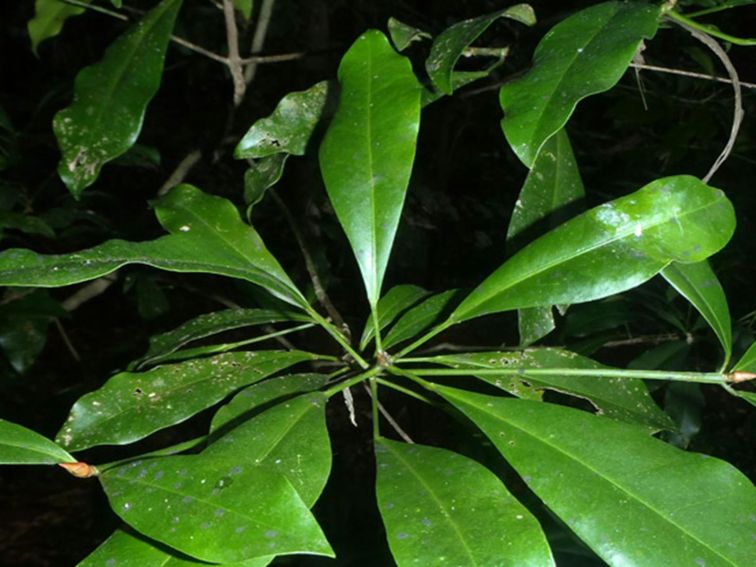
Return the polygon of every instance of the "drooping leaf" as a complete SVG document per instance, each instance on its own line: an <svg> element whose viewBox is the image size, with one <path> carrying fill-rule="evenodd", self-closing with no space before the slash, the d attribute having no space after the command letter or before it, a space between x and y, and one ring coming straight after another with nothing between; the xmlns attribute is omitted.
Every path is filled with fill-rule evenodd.
<svg viewBox="0 0 756 567"><path fill-rule="evenodd" d="M219 274L246 280L261 286L280 299L298 307L307 308L307 302L268 250L255 230L243 222L233 204L222 198L209 195L190 185L178 185L154 205L161 225L173 234L151 241L137 243L113 240L81 252L62 255L42 255L23 249L13 249L0 253L0 285L58 287L87 281L110 273L127 264L143 264L170 271Z"/></svg>
<svg viewBox="0 0 756 567"><path fill-rule="evenodd" d="M451 321L458 322L486 314L535 306L584 302L612 295L640 285L674 261L688 263L701 261L720 250L729 240L734 230L735 220L732 204L721 191L710 187L691 176L676 176L657 180L629 195L601 205L570 220L531 243L507 261L472 292L452 314Z"/></svg>
<svg viewBox="0 0 756 567"><path fill-rule="evenodd" d="M753 538L753 512L756 508L756 491L750 481L730 464L705 455L688 453L649 436L634 426L577 410L552 404L486 396L438 386L438 391L480 427L541 500L609 565L749 565L756 554L756 542Z"/></svg>
<svg viewBox="0 0 756 567"><path fill-rule="evenodd" d="M229 563L277 554L304 553L333 556L332 551L316 521L286 477L266 467L250 466L236 456L226 459L201 455L174 456L136 461L106 470L100 478L113 510L127 523L143 534L191 556L208 562Z"/></svg>
<svg viewBox="0 0 756 567"><path fill-rule="evenodd" d="M136 143L123 154L112 161L112 165L117 165L123 167L129 167L145 169L157 171L161 164L162 160L160 152L156 147Z"/></svg>
<svg viewBox="0 0 756 567"><path fill-rule="evenodd" d="M428 75L435 86L442 92L448 95L452 94L453 90L452 74L457 61L465 52L469 45L473 42L495 21L500 18L508 18L530 26L536 23L535 15L531 6L527 4L519 4L496 12L457 23L445 30L435 38L425 65Z"/></svg>
<svg viewBox="0 0 756 567"><path fill-rule="evenodd" d="M237 10L242 14L245 20L250 21L254 4L254 0L234 0L234 5Z"/></svg>
<svg viewBox="0 0 756 567"><path fill-rule="evenodd" d="M537 521L523 505L514 498L494 474L478 463L459 454L439 448L401 443L380 438L375 443L377 467L376 487L378 503L392 553L399 567L411 565L510 565L555 566L546 538Z"/></svg>
<svg viewBox="0 0 756 567"><path fill-rule="evenodd" d="M396 48L399 52L403 51L413 43L425 39L430 39L432 36L428 33L420 29L404 23L391 16L388 20L387 26L391 40Z"/></svg>
<svg viewBox="0 0 756 567"><path fill-rule="evenodd" d="M522 77L505 84L500 91L500 102L505 114L502 126L510 146L525 165L531 167L545 141L564 126L579 101L587 96L605 91L614 86L628 67L642 40L655 34L660 16L660 7L640 2L605 2L582 10L562 21L544 36L535 51L531 70Z"/></svg>
<svg viewBox="0 0 756 567"><path fill-rule="evenodd" d="M151 337L148 351L142 358L132 363L132 367L142 366L146 364L156 364L163 356L173 353L190 342L217 334L250 326L286 321L309 321L307 317L298 313L265 309L247 309L237 308L203 314L188 321L177 328L162 334Z"/></svg>
<svg viewBox="0 0 756 567"><path fill-rule="evenodd" d="M0 464L52 464L77 462L75 458L54 442L29 429L14 423L0 419Z"/></svg>
<svg viewBox="0 0 756 567"><path fill-rule="evenodd" d="M289 397L315 390L325 385L329 380L328 376L323 374L308 373L306 374L294 374L268 379L245 388L238 393L225 405L216 412L211 423L210 431L214 432L252 411L273 402L277 402Z"/></svg>
<svg viewBox="0 0 756 567"><path fill-rule="evenodd" d="M527 177L514 208L507 234L508 248L513 252L520 249L523 245L562 223L569 215L569 207L584 197L585 192L568 136L565 129L561 129L545 142L536 159L533 167ZM518 319L521 345L527 345L533 343L552 331L555 327L551 305L518 310Z"/></svg>
<svg viewBox="0 0 756 567"><path fill-rule="evenodd" d="M131 443L161 429L183 421L202 410L213 405L235 390L262 379L299 362L316 359L317 355L299 351L259 351L226 353L208 358L161 366L144 373L121 372L112 377L99 389L80 398L72 408L68 419L57 436L58 441L67 449L75 451L98 445Z"/></svg>
<svg viewBox="0 0 756 567"><path fill-rule="evenodd" d="M661 275L684 297L696 308L715 333L724 351L724 358L723 367L727 366L731 357L732 343L732 335L730 315L726 296L716 276L707 262L703 261L698 263L690 263L686 264L674 262L662 270Z"/></svg>
<svg viewBox="0 0 756 567"><path fill-rule="evenodd" d="M756 407L756 392L745 391L741 390L732 390L737 396L743 399L752 405Z"/></svg>
<svg viewBox="0 0 756 567"><path fill-rule="evenodd" d="M63 156L57 172L75 198L79 198L83 190L96 180L103 165L126 152L135 142L141 129L146 107L160 86L165 54L181 0L163 0L138 23L134 25L108 47L102 60L80 71L76 78L72 105L57 113L53 121L53 128Z"/></svg>
<svg viewBox="0 0 756 567"><path fill-rule="evenodd" d="M197 567L208 564L189 557L177 551L172 552L163 545L158 545L142 535L120 527L114 532L93 552L77 565L77 567ZM264 567L272 561L273 557L261 557L233 563L224 563L218 567Z"/></svg>
<svg viewBox="0 0 756 567"><path fill-rule="evenodd" d="M5 229L13 229L18 230L27 234L39 234L51 238L56 235L50 225L46 222L42 218L25 214L8 211L0 211L0 238L2 238L2 234Z"/></svg>
<svg viewBox="0 0 756 567"><path fill-rule="evenodd" d="M38 47L41 42L49 38L57 36L61 31L66 20L71 17L84 13L85 8L80 7L65 3L58 0L35 0L35 15L27 24L28 32L31 39L31 46L34 54L38 55ZM82 0L82 3L88 4L91 0Z"/></svg>
<svg viewBox="0 0 756 567"><path fill-rule="evenodd" d="M244 180L244 198L245 202L248 206L248 211L263 199L265 192L279 181L283 173L284 167L289 154L283 153L278 153L255 161L245 173Z"/></svg>
<svg viewBox="0 0 756 567"><path fill-rule="evenodd" d="M438 321L444 313L449 311L459 296L459 290L454 289L433 295L405 312L387 334L383 342L383 347L388 348L405 340L412 338Z"/></svg>
<svg viewBox="0 0 756 567"><path fill-rule="evenodd" d="M303 91L292 92L282 98L271 115L256 121L250 128L236 147L234 155L237 159L262 158L280 153L303 155L319 121L331 112L328 103L334 93L335 85L332 81L322 81Z"/></svg>
<svg viewBox="0 0 756 567"><path fill-rule="evenodd" d="M313 506L326 484L331 468L331 449L325 418L326 396L319 392L312 392L279 403L247 420L221 436L202 453L208 459L235 460L241 465L266 467L286 477L298 493L307 507ZM216 433L222 433L223 419L230 416L227 412L214 420L213 428ZM237 400L236 405L237 410L242 400ZM252 398L252 408L256 400Z"/></svg>
<svg viewBox="0 0 756 567"><path fill-rule="evenodd" d="M482 71L453 71L451 80L452 86L452 90L455 91L477 80L488 77L490 73L504 61L503 57L507 54L503 54L501 59ZM424 108L439 99L446 95L442 91L429 88L424 88L421 95L421 106Z"/></svg>
<svg viewBox="0 0 756 567"><path fill-rule="evenodd" d="M376 30L369 30L357 39L341 61L338 76L342 88L338 107L320 147L320 167L330 200L355 253L371 307L377 304L386 267L401 213L414 159L420 116L420 86L412 70L409 60L397 54L382 33Z"/></svg>
<svg viewBox="0 0 756 567"><path fill-rule="evenodd" d="M636 379L565 375L564 370L608 368L591 359L565 350L554 348L533 348L520 351L490 352L450 354L433 357L430 361L457 369L470 369L470 373L478 378L503 389L519 397L533 399L533 390L548 389L577 396L588 400L602 413L613 418L641 425L653 431L672 428L673 424L668 416L662 412L651 397L643 381ZM474 369L503 370L501 375L489 374L476 374Z"/></svg>
<svg viewBox="0 0 756 567"><path fill-rule="evenodd" d="M415 304L423 298L431 293L420 287L412 285L399 285L390 289L379 301L377 305L378 321L379 328L382 330L391 323L404 311ZM360 349L364 350L368 343L375 336L375 326L372 313L368 318L362 333L360 341Z"/></svg>

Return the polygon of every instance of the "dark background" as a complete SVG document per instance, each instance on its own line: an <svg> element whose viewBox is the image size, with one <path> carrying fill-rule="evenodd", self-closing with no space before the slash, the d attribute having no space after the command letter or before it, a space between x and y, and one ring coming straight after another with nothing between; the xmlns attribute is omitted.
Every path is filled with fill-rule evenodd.
<svg viewBox="0 0 756 567"><path fill-rule="evenodd" d="M173 44L169 47L162 87L150 105L138 143L159 149L161 161L157 166L106 165L97 183L75 203L55 173L59 156L51 128L53 114L70 103L75 74L96 60L127 24L91 11L68 21L60 35L41 44L38 59L31 52L25 23L33 16L33 2L5 2L0 9L0 104L16 128L17 159L0 177L4 188L20 195L15 208L59 221L55 239L7 230L0 245L49 252L75 251L113 237L142 240L161 234L147 203L186 154L199 148L204 156L185 180L242 205L244 163L232 159L232 149L253 121L270 113L282 95L334 76L341 56L355 38L371 26L385 31L389 16L436 34L457 21L501 9L508 4L491 1L403 1L277 0L263 54L305 52L301 60L260 66L241 107L232 115L230 76L222 65ZM506 258L506 224L527 171L507 147L499 126L498 84L527 69L535 45L546 30L577 9L595 2L532 2L540 22L532 29L503 19L492 26L477 44L513 46L510 58L488 78L424 109L418 152L405 211L385 285L413 283L435 291L475 285ZM53 437L73 402L144 352L149 335L171 328L197 314L222 308L218 298L253 306L257 293L220 278L159 273L130 267L115 285L51 327L42 356L22 375L0 360L0 415ZM588 207L628 193L657 178L682 173L704 176L728 137L732 113L732 89L725 84L644 71L640 74L646 108L634 72L628 72L613 90L581 102L568 127L587 192ZM94 480L77 480L52 467L0 468L0 565L67 566L81 560L119 524ZM687 304L656 280L641 289L593 306L575 306L543 344L567 345L611 365L627 365L643 355L658 368L714 370L719 356L716 341ZM342 405L335 400L329 409L335 456L334 476L315 510L343 565L390 565L380 523L373 510L370 429L365 415L358 430L347 423ZM737 355L753 341L754 213L756 169L756 90L744 89L745 121L733 154L712 180L736 205L739 226L731 245L712 260L730 300ZM310 244L332 299L358 334L367 311L353 257L323 193L315 154L291 159L276 191L289 206ZM717 388L695 387L677 392L655 390L656 400L693 414L703 411L700 432L689 440L691 449L722 457L756 479L754 416L748 405ZM510 478L510 471L474 436L428 408L388 396L387 405L416 440L447 446L474 456ZM725 75L720 63L682 29L663 27L643 54L650 64ZM268 198L254 209L253 223L292 277L307 290L308 282L299 251L278 207ZM222 13L208 0L185 0L174 32L220 54L226 53ZM443 336L446 342L475 345L517 344L516 319L509 315L484 319ZM561 566L599 564L521 486L514 488L536 510L551 536ZM756 27L756 6L711 16L707 20L734 35L749 36ZM728 51L744 82L756 83L755 48L733 47ZM204 413L183 426L154 436L139 448L168 445L203 427ZM414 44L408 51L420 75L428 44ZM319 332L302 339L309 349L333 347ZM124 453L105 449L85 454L93 462L102 462ZM281 564L325 564L326 560L284 559ZM153 1L125 1L131 8L148 9ZM253 29L241 29L245 54ZM52 290L58 301L70 296L71 289ZM668 334L672 339L629 340ZM369 406L358 396L358 407L363 413Z"/></svg>

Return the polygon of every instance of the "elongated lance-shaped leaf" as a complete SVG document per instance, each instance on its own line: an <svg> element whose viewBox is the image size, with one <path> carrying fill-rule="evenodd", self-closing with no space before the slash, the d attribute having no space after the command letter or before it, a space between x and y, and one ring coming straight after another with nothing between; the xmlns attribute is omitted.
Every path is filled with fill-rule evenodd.
<svg viewBox="0 0 756 567"><path fill-rule="evenodd" d="M77 462L75 458L57 444L32 430L0 418L0 464L52 464Z"/></svg>
<svg viewBox="0 0 756 567"><path fill-rule="evenodd" d="M756 373L756 343L753 343L735 365L733 370L737 371L754 372Z"/></svg>
<svg viewBox="0 0 756 567"><path fill-rule="evenodd" d="M454 289L433 295L405 312L387 334L383 343L384 348L389 348L403 341L410 339L440 320L444 313L448 313L454 303L458 301L459 290Z"/></svg>
<svg viewBox="0 0 756 567"><path fill-rule="evenodd" d="M616 84L627 68L644 38L651 38L656 33L660 16L660 7L640 2L606 2L582 10L559 23L544 36L535 51L531 70L523 77L505 84L500 91L500 102L505 114L502 126L510 146L525 165L531 168L544 142L565 125L578 102L587 96L608 90Z"/></svg>
<svg viewBox="0 0 756 567"><path fill-rule="evenodd" d="M316 355L299 351L260 351L227 353L207 358L161 366L144 373L121 372L112 377L99 389L84 396L75 403L65 424L56 438L68 450L79 450L98 445L131 443L161 429L181 422L202 410L213 405L235 390L263 379L276 372L302 361L318 359Z"/></svg>
<svg viewBox="0 0 756 567"><path fill-rule="evenodd" d="M399 567L411 565L457 565L472 566L505 565L553 566L554 562L546 538L537 521L523 505L515 499L493 473L473 460L448 450L415 444L411 445L380 438L375 443L377 467L376 488L378 503L392 553Z"/></svg>
<svg viewBox="0 0 756 567"><path fill-rule="evenodd" d="M58 0L35 0L35 15L27 24L28 33L31 39L31 46L34 54L38 55L38 47L41 42L47 39L57 36L62 29L66 20L71 17L82 14L85 10L84 8L67 4ZM82 4L88 4L91 0L83 0Z"/></svg>
<svg viewBox="0 0 756 567"><path fill-rule="evenodd" d="M119 567L200 567L207 564L193 559L177 551L172 552L163 545L159 545L145 537L128 529L120 528L114 532L93 552L77 565L77 567L100 567L112 565ZM227 563L219 565L219 567L264 567L272 561L273 557L252 558L241 562Z"/></svg>
<svg viewBox="0 0 756 567"><path fill-rule="evenodd" d="M299 313L280 311L268 309L248 309L236 308L204 314L190 320L173 330L151 337L148 352L131 366L140 366L147 363L154 363L154 360L174 352L190 342L229 331L250 326L286 321L309 321L307 317Z"/></svg>
<svg viewBox="0 0 756 567"><path fill-rule="evenodd" d="M13 249L0 253L0 285L56 287L83 282L111 273L124 265L143 264L170 271L219 274L246 280L261 286L282 300L306 310L308 303L268 250L255 230L243 222L233 204L222 198L209 195L190 185L178 185L154 205L161 225L173 234L151 241L137 243L113 240L81 252L61 255L42 255L23 249Z"/></svg>
<svg viewBox="0 0 756 567"><path fill-rule="evenodd" d="M684 297L696 308L717 336L724 351L723 368L727 366L731 357L732 345L732 334L730 314L725 293L715 274L706 260L698 263L687 264L674 262L661 271L661 275Z"/></svg>
<svg viewBox="0 0 756 567"><path fill-rule="evenodd" d="M533 167L527 177L514 208L507 234L508 249L513 252L519 249L529 241L556 227L569 217L569 207L584 197L585 192L568 136L565 129L561 129L545 142L536 159ZM518 319L521 345L527 345L540 339L555 328L552 306L543 306L519 310Z"/></svg>
<svg viewBox="0 0 756 567"><path fill-rule="evenodd" d="M140 460L106 470L100 478L112 508L123 520L143 534L198 559L215 563L230 563L278 554L307 553L333 557L333 553L316 521L286 477L266 467L249 465L235 455L229 458L210 458L200 455L174 456Z"/></svg>
<svg viewBox="0 0 756 567"><path fill-rule="evenodd" d="M673 261L688 263L701 261L720 250L734 233L735 219L733 207L722 191L710 187L692 176L676 176L656 180L638 191L590 210L570 220L531 243L507 261L472 292L452 314L451 322L458 322L485 314L536 306L584 302L608 296L637 286L651 278Z"/></svg>
<svg viewBox="0 0 756 567"><path fill-rule="evenodd" d="M342 59L338 73L341 91L338 107L320 148L320 166L328 194L337 216L348 238L357 259L371 307L375 307L380 296L381 285L401 213L414 159L419 125L421 88L412 70L409 60L395 52L384 35L376 30L370 30L358 38Z"/></svg>
<svg viewBox="0 0 756 567"><path fill-rule="evenodd" d="M440 355L426 360L461 370L469 369L471 375L522 398L534 399L533 393L546 389L577 396L588 400L602 413L613 418L642 425L652 431L672 429L673 423L652 399L644 382L638 379L564 375L562 370L609 368L591 359L566 350L555 348L533 348L520 351L467 353ZM475 369L503 370L502 375L476 374ZM530 372L537 369L537 374Z"/></svg>
<svg viewBox="0 0 756 567"><path fill-rule="evenodd" d="M80 71L75 82L73 104L55 115L53 127L63 157L57 171L73 196L78 198L84 189L95 182L103 165L126 152L135 142L140 132L147 105L160 86L166 50L182 0L163 0L141 20L110 45L101 61Z"/></svg>
<svg viewBox="0 0 756 567"><path fill-rule="evenodd" d="M234 154L237 159L262 158L280 153L303 155L317 126L322 119L331 114L332 110L328 104L330 99L334 97L337 87L333 81L322 81L303 91L292 92L283 97L271 115L256 121L250 128L236 147Z"/></svg>
<svg viewBox="0 0 756 567"><path fill-rule="evenodd" d="M412 285L399 285L390 289L379 301L377 305L378 321L378 328L382 330L396 319L402 312L416 304L419 301L430 294L430 292L420 287ZM376 327L372 312L365 325L360 341L360 349L364 349L370 340L374 337Z"/></svg>
<svg viewBox="0 0 756 567"><path fill-rule="evenodd" d="M753 514L756 509L756 489L745 476L729 464L706 455L688 453L647 435L635 426L554 404L492 397L439 386L436 390L479 426L542 501L609 565L663 565L667 566L702 565L746 566L751 564L756 552L756 541L753 537Z"/></svg>
<svg viewBox="0 0 756 567"><path fill-rule="evenodd" d="M530 26L536 23L535 13L529 4L519 4L496 12L457 23L448 28L436 37L425 65L428 75L433 83L439 90L448 95L452 94L454 86L452 79L454 67L459 58L464 54L469 45L477 39L493 22L500 18L508 18Z"/></svg>
<svg viewBox="0 0 756 567"><path fill-rule="evenodd" d="M305 505L312 507L324 488L331 470L331 448L325 419L326 395L320 392L312 392L279 403L247 420L224 434L225 426L234 424L221 421L230 414L222 414L213 422L214 433L223 434L202 453L207 459L235 459L243 465L268 467L286 477L297 491ZM256 406L256 400L251 398L250 409ZM236 402L237 409L242 400Z"/></svg>

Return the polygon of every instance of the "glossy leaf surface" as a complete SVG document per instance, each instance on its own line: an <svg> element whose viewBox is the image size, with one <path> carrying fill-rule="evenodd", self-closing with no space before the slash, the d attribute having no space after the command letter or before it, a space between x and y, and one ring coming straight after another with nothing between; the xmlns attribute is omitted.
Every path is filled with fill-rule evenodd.
<svg viewBox="0 0 756 567"><path fill-rule="evenodd" d="M135 365L152 364L164 356L172 353L189 343L196 340L233 330L251 326L287 321L308 321L307 317L295 312L289 312L266 309L247 309L239 308L207 313L190 320L173 330L151 337L149 349L143 358L137 361Z"/></svg>
<svg viewBox="0 0 756 567"><path fill-rule="evenodd" d="M589 358L559 348L534 348L521 351L466 353L443 355L432 358L433 362L459 369L470 368L470 373L478 378L503 389L519 397L533 399L532 392L547 389L577 396L588 400L602 413L614 418L642 425L652 430L671 429L673 425L668 416L661 411L650 395L643 381L639 379L617 378L590 376L565 376L561 371L565 369L593 369L608 368ZM502 375L475 375L475 368L484 369L506 369Z"/></svg>
<svg viewBox="0 0 756 567"><path fill-rule="evenodd" d="M250 167L245 173L244 178L244 200L248 207L248 211L263 199L265 192L279 181L283 174L284 167L289 154L281 153L269 156L256 161Z"/></svg>
<svg viewBox="0 0 756 567"><path fill-rule="evenodd" d="M164 0L108 47L101 61L80 71L76 78L73 104L55 115L53 128L63 156L58 168L59 176L77 199L84 189L95 182L103 165L126 152L135 142L140 132L147 105L160 86L165 53L182 0Z"/></svg>
<svg viewBox="0 0 756 567"><path fill-rule="evenodd" d="M449 290L429 297L402 315L386 336L383 342L384 348L388 348L405 340L412 338L438 321L444 313L449 311L459 295L459 290Z"/></svg>
<svg viewBox="0 0 756 567"><path fill-rule="evenodd" d="M303 91L292 92L282 98L271 115L255 122L246 133L235 149L236 159L261 158L280 153L303 155L315 129L326 111L329 98L333 93L335 85L330 81L322 81Z"/></svg>
<svg viewBox="0 0 756 567"><path fill-rule="evenodd" d="M510 146L526 166L531 167L545 141L564 126L579 101L587 96L605 91L614 86L628 67L642 40L655 34L660 16L659 7L639 2L606 2L582 10L559 23L544 36L535 51L531 70L522 77L505 84L500 91L500 104L505 113L502 126Z"/></svg>
<svg viewBox="0 0 756 567"><path fill-rule="evenodd" d="M113 240L81 252L62 255L41 255L24 249L12 249L0 254L0 285L56 287L87 281L111 273L124 265L136 263L176 272L194 272L224 275L246 280L261 286L280 299L300 307L307 307L307 302L268 250L255 230L243 222L233 204L222 198L206 194L191 185L178 185L154 205L161 225L173 234L151 241L137 243Z"/></svg>
<svg viewBox="0 0 756 567"><path fill-rule="evenodd" d="M243 465L266 467L286 477L298 493L307 507L312 507L326 484L331 468L331 449L325 418L326 396L318 392L303 395L279 403L235 427L217 439L202 454L208 459L234 459ZM217 427L223 417L214 419L213 429ZM251 407L255 406L253 397ZM215 429L219 434L224 431Z"/></svg>
<svg viewBox="0 0 756 567"><path fill-rule="evenodd" d="M104 471L100 478L113 510L127 523L147 536L204 561L220 563L230 563L273 554L306 553L333 556L332 552L318 524L287 479L269 468L249 465L239 458L208 458L201 454L140 460Z"/></svg>
<svg viewBox="0 0 756 567"><path fill-rule="evenodd" d="M371 307L377 304L384 274L400 217L414 159L419 125L421 88L412 70L409 60L397 54L380 31L370 30L358 38L342 59L338 74L341 90L339 104L320 148L320 167L330 200L355 253Z"/></svg>
<svg viewBox="0 0 756 567"><path fill-rule="evenodd" d="M57 436L58 441L69 450L79 450L98 445L131 443L161 429L183 421L202 410L218 402L234 390L263 379L272 374L302 361L317 359L316 355L299 351L259 351L226 353L208 358L161 366L144 373L121 372L112 377L99 389L80 398L72 408L67 421Z"/></svg>
<svg viewBox="0 0 756 567"><path fill-rule="evenodd" d="M735 365L733 370L739 371L756 372L756 343L753 343Z"/></svg>
<svg viewBox="0 0 756 567"><path fill-rule="evenodd" d="M673 263L662 270L661 275L684 297L695 307L710 326L718 338L725 354L723 366L727 366L731 356L732 344L732 334L730 314L725 293L714 272L706 261L689 264Z"/></svg>
<svg viewBox="0 0 756 567"><path fill-rule="evenodd" d="M637 286L651 278L672 262L699 262L720 250L729 240L734 230L735 220L732 204L721 191L710 187L691 176L678 176L660 179L631 194L594 208L570 220L531 243L507 261L472 292L452 314L451 321L458 322L486 314L534 306L584 302L612 295Z"/></svg>
<svg viewBox="0 0 756 567"><path fill-rule="evenodd" d="M382 330L391 323L404 311L415 304L423 298L431 293L419 286L409 285L399 285L390 289L379 301L377 306L378 320L379 328ZM360 341L360 348L364 349L375 334L375 326L373 320L373 316L371 313L366 323Z"/></svg>
<svg viewBox="0 0 756 567"><path fill-rule="evenodd" d="M37 55L38 45L45 40L57 36L62 29L67 19L74 16L82 14L86 9L79 7L64 3L59 0L35 0L35 15L27 24L28 32L31 39L31 43L32 51ZM83 0L83 3L88 4L90 0Z"/></svg>
<svg viewBox="0 0 756 567"><path fill-rule="evenodd" d="M545 142L521 190L513 211L507 234L508 250L516 251L529 241L556 227L569 217L570 210L585 196L585 192L569 139L565 130L561 129ZM533 343L551 332L555 327L551 306L541 306L518 311L519 332L521 345L527 345Z"/></svg>
<svg viewBox="0 0 756 567"><path fill-rule="evenodd" d="M609 565L723 565L744 566L750 564L756 552L756 543L753 538L753 512L756 508L756 490L745 476L729 464L706 455L685 452L649 436L634 426L554 404L499 398L439 387L439 392L478 425L539 498Z"/></svg>
<svg viewBox="0 0 756 567"><path fill-rule="evenodd" d="M75 458L55 443L34 431L14 423L0 419L0 464L52 464L77 462Z"/></svg>
<svg viewBox="0 0 756 567"><path fill-rule="evenodd" d="M403 51L413 43L425 39L430 39L432 36L428 33L418 28L411 26L400 21L390 16L387 23L389 34L394 45L399 52Z"/></svg>
<svg viewBox="0 0 756 567"><path fill-rule="evenodd" d="M534 10L527 4L519 4L494 13L463 21L453 25L445 30L435 38L425 65L428 75L435 86L445 94L452 94L453 90L452 78L454 67L469 45L473 42L495 21L500 18L509 18L529 26L536 24Z"/></svg>
<svg viewBox="0 0 756 567"><path fill-rule="evenodd" d="M422 445L401 443L380 438L375 445L377 468L376 490L379 508L385 525L390 547L398 566L417 565L439 566L452 565L476 566L505 565L551 566L554 562L546 539L537 521L523 505L515 499L493 473L475 461L451 451Z"/></svg>

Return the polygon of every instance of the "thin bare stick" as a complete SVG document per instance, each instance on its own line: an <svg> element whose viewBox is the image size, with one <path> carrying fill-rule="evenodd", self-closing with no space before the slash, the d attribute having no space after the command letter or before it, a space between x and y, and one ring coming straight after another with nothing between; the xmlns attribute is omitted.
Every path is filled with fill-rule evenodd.
<svg viewBox="0 0 756 567"><path fill-rule="evenodd" d="M277 63L301 59L308 54L305 52L294 52L292 53L288 53L272 55L257 55L242 59L239 61L244 65Z"/></svg>
<svg viewBox="0 0 756 567"><path fill-rule="evenodd" d="M605 342L602 346L606 348L644 344L650 344L654 345L662 343L681 339L680 335L676 333L664 333L666 334L640 336L629 338Z"/></svg>
<svg viewBox="0 0 756 567"><path fill-rule="evenodd" d="M728 84L732 84L732 80L728 78L680 69L666 67L634 62L630 64L630 67L642 70L646 70L694 78L713 81ZM741 80L740 87L751 89L756 89L756 83L742 82Z"/></svg>
<svg viewBox="0 0 756 567"><path fill-rule="evenodd" d="M734 146L744 115L744 111L742 105L742 95L740 79L736 70L729 57L722 47L709 35L697 29L678 19L671 19L676 23L688 31L691 35L709 48L720 60L726 69L732 83L734 94L733 115L733 119L729 137L726 145L711 167L709 171L702 180L707 183L729 156Z"/></svg>
<svg viewBox="0 0 756 567"><path fill-rule="evenodd" d="M55 318L54 321L59 332L67 348L73 359L77 362L81 362L81 357L71 341L62 324L58 318Z"/></svg>
<svg viewBox="0 0 756 567"><path fill-rule="evenodd" d="M181 183L192 168L198 163L202 156L201 150L194 150L187 154L184 158L176 167L169 177L161 186L157 193L158 196L162 196L175 186Z"/></svg>
<svg viewBox="0 0 756 567"><path fill-rule="evenodd" d="M220 55L204 48L185 39L175 35L171 35L170 39L174 42L187 48L188 49L225 65L229 64L228 58Z"/></svg>
<svg viewBox="0 0 756 567"><path fill-rule="evenodd" d="M259 54L264 45L275 2L275 0L263 0L257 20L250 50L252 56ZM244 70L244 80L247 85L253 80L256 74L257 68L259 62L253 60Z"/></svg>
<svg viewBox="0 0 756 567"><path fill-rule="evenodd" d="M69 312L74 311L84 303L100 295L110 287L117 279L117 272L96 279L77 291L62 302L60 307Z"/></svg>
<svg viewBox="0 0 756 567"><path fill-rule="evenodd" d="M233 96L234 106L238 107L245 95L247 83L245 81L243 68L239 51L238 36L233 0L223 0L223 8L227 39L228 51L228 60L227 64L233 80L234 90Z"/></svg>
<svg viewBox="0 0 756 567"><path fill-rule="evenodd" d="M376 401L378 409L383 416L396 432L406 443L410 444L414 444L414 442L411 438L401 427L398 423L393 417L385 408L380 401ZM372 399L372 393L370 389L367 384L363 384L363 386L371 397Z"/></svg>
<svg viewBox="0 0 756 567"><path fill-rule="evenodd" d="M312 283L315 294L319 302L325 309L332 321L346 334L349 340L351 336L350 330L340 313L331 301L320 280L316 267L303 236L289 208L275 191L268 192L274 201L281 210L294 235L304 259L306 268L309 276Z"/></svg>

